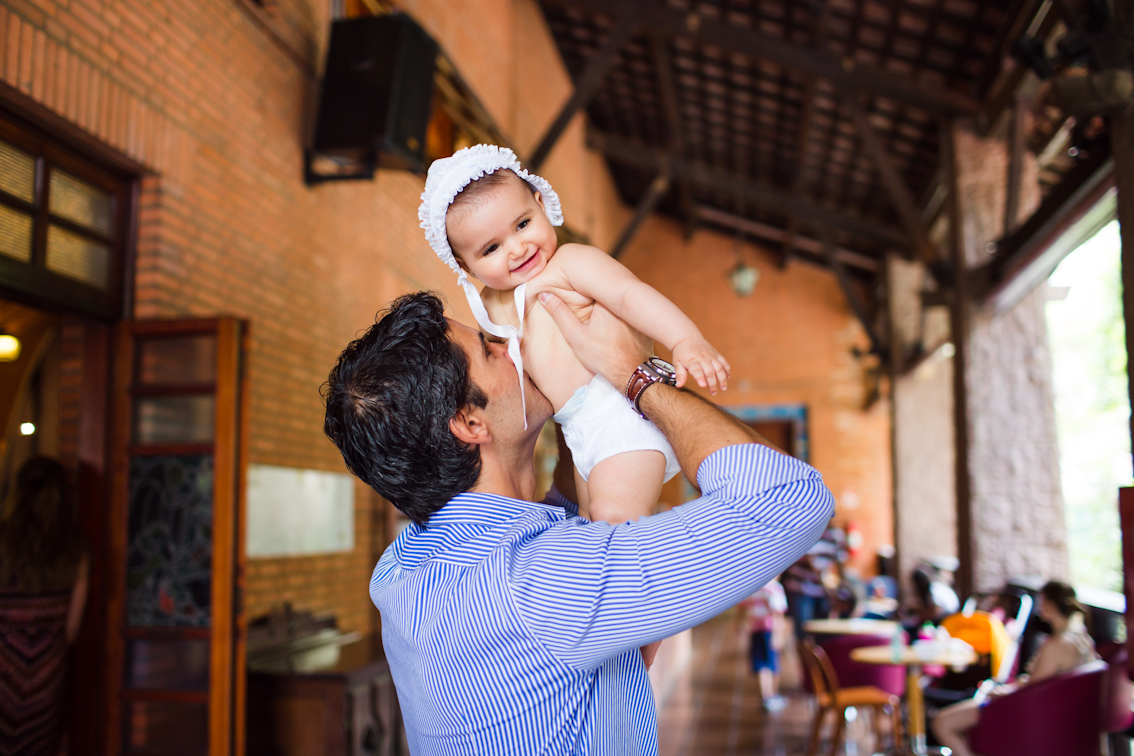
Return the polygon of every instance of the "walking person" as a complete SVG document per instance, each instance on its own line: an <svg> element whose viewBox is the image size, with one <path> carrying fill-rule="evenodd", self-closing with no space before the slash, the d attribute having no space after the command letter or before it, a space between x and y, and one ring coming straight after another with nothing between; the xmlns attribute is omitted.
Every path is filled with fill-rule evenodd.
<svg viewBox="0 0 1134 756"><path fill-rule="evenodd" d="M785 708L786 702L778 692L779 670L779 655L784 645L784 617L787 607L784 590L778 580L772 580L747 599L741 605L743 612L741 620L747 624L751 670L759 676L760 687L763 706L767 711L776 712Z"/></svg>
<svg viewBox="0 0 1134 756"><path fill-rule="evenodd" d="M27 460L17 471L14 485L0 512L0 739L4 752L30 756L57 756L66 726L66 685L68 648L78 635L88 589L89 562L78 522L77 508L63 465L50 457L38 456Z"/></svg>

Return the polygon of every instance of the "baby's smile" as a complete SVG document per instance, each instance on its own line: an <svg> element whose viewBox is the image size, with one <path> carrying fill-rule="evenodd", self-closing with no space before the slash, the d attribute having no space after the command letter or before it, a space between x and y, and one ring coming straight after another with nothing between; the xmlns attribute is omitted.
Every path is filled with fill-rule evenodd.
<svg viewBox="0 0 1134 756"><path fill-rule="evenodd" d="M521 274L530 272L537 267L542 258L541 250L537 249L517 266L511 269L512 274Z"/></svg>

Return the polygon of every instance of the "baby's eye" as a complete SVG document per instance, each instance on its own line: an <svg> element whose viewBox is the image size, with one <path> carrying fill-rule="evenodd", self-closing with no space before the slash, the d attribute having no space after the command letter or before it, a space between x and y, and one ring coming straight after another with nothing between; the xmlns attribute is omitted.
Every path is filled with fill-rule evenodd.
<svg viewBox="0 0 1134 756"><path fill-rule="evenodd" d="M530 223L530 219L525 219L518 224L518 228L519 230L523 230Z"/></svg>
<svg viewBox="0 0 1134 756"><path fill-rule="evenodd" d="M498 249L498 245L494 244L486 249L483 253L483 256L487 256L489 255Z"/></svg>

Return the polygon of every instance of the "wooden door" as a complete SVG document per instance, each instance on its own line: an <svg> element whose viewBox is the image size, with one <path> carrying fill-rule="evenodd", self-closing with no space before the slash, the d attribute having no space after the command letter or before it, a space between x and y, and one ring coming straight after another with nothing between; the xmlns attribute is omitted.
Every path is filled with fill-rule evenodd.
<svg viewBox="0 0 1134 756"><path fill-rule="evenodd" d="M786 453L797 457L797 452L795 448L795 431L793 422L789 420L768 419L745 421L748 425Z"/></svg>
<svg viewBox="0 0 1134 756"><path fill-rule="evenodd" d="M115 359L108 593L108 755L238 756L243 753L245 620L241 609L244 566L243 508L246 387L243 365L248 325L231 317L206 320L126 322L118 326Z"/></svg>

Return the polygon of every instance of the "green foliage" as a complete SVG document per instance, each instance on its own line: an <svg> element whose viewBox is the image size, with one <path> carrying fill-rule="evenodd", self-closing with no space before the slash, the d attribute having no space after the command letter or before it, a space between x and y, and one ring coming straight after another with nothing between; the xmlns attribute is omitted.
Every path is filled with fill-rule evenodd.
<svg viewBox="0 0 1134 756"><path fill-rule="evenodd" d="M1074 583L1122 591L1121 544L1117 505L1117 488L1130 485L1132 473L1129 400L1121 285L1120 239L1117 221L1111 223L1069 255L1048 280L1051 287L1070 287L1066 300L1047 302L1046 312L1053 366L1055 402L1072 579Z"/></svg>

